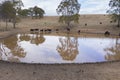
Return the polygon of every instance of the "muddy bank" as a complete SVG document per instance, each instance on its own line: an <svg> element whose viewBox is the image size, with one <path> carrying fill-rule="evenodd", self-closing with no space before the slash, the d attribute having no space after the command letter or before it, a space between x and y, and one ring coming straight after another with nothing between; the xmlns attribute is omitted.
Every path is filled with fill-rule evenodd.
<svg viewBox="0 0 120 80"><path fill-rule="evenodd" d="M90 64L56 64L52 65L48 64L45 65L41 64L25 64L11 63L0 61L0 80L120 80L120 63L119 61L115 62L102 63Z"/></svg>
<svg viewBox="0 0 120 80"><path fill-rule="evenodd" d="M60 30L56 32L55 29L50 29L53 30L49 33L43 32L43 34L52 35L65 35L69 33L69 35L74 36L78 36L78 37L86 35L84 36L91 36L91 34L93 38L95 35L99 36L97 35L101 36L104 36L104 34L106 31L107 30L102 30L88 29L81 29L79 34L78 32L79 28L78 30L72 30L69 32L65 30L61 29L58 29ZM30 29L35 29L33 28L22 28L18 29L14 29L9 31L0 32L0 39L15 35L15 34L20 33L31 33ZM111 31L110 34L110 38L111 36L115 37L119 37L119 32L115 32ZM38 28L40 27L36 28L40 30L42 30ZM40 33L40 32L41 31L37 32Z"/></svg>

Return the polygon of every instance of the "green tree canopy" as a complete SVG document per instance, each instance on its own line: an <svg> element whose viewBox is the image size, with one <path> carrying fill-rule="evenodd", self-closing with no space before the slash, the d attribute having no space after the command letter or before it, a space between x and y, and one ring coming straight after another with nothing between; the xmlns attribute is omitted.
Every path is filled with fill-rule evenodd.
<svg viewBox="0 0 120 80"><path fill-rule="evenodd" d="M29 12L31 12L27 9L21 9L18 14L20 17L25 17L29 16Z"/></svg>
<svg viewBox="0 0 120 80"><path fill-rule="evenodd" d="M33 8L33 12L35 16L35 18L42 18L45 13L45 11L43 9L36 6Z"/></svg>
<svg viewBox="0 0 120 80"><path fill-rule="evenodd" d="M5 19L6 23L6 31L7 29L7 25L8 19L12 19L15 15L15 11L14 6L10 1L6 1L4 2L3 2L1 6L1 10L0 13L2 18Z"/></svg>
<svg viewBox="0 0 120 80"><path fill-rule="evenodd" d="M29 11L29 16L33 17L31 18L35 17L36 19L39 18L40 19L41 17L42 19L45 13L45 11L41 8L37 6L33 6L35 7L32 7L28 9Z"/></svg>
<svg viewBox="0 0 120 80"><path fill-rule="evenodd" d="M118 27L120 27L120 0L110 0L109 4L110 8L107 12L107 13L111 14L112 19L116 21L118 21Z"/></svg>
<svg viewBox="0 0 120 80"><path fill-rule="evenodd" d="M63 22L67 24L69 26L71 21L78 22L79 18L79 15L80 5L77 0L62 0L62 2L61 2L56 10L59 15L61 15L59 19L59 22Z"/></svg>
<svg viewBox="0 0 120 80"><path fill-rule="evenodd" d="M18 17L17 16L19 9L21 9L22 4L22 0L6 0L2 2L0 6L0 15L2 18L3 19L7 20L6 21L6 30L7 28L7 24L8 20L11 20L13 24L13 28L17 27L15 26L17 21L18 21Z"/></svg>

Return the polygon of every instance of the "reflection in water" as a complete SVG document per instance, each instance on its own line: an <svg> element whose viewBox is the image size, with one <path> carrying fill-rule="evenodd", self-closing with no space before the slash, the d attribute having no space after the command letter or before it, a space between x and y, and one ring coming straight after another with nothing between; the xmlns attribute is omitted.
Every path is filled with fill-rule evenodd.
<svg viewBox="0 0 120 80"><path fill-rule="evenodd" d="M38 45L44 42L45 41L45 37L44 39L43 34L38 35L37 33L37 35L35 34L29 35L31 34L19 34L16 36L12 36L8 38L4 39L6 40L1 41L0 46L0 60L7 60L13 62L20 62L19 58L24 58L26 56L27 52L25 52L25 51L22 47L20 43L20 42L25 41L30 41L32 45L33 44L34 44Z"/></svg>
<svg viewBox="0 0 120 80"><path fill-rule="evenodd" d="M0 60L4 60L9 61L31 63L50 63L78 63L95 62L99 62L111 60L120 60L120 39L118 38L109 38L101 37L103 38L96 37L92 38L91 36L89 37L71 37L70 35L64 36L45 36L42 34L38 34L38 33L36 34L18 34L14 36L12 36L3 40L0 40Z"/></svg>
<svg viewBox="0 0 120 80"><path fill-rule="evenodd" d="M108 53L107 54L105 57L106 59L111 61L112 60L120 60L120 43L118 38L116 38L116 43L115 41L116 44L109 48L107 48L104 50Z"/></svg>
<svg viewBox="0 0 120 80"><path fill-rule="evenodd" d="M36 45L42 44L45 40L44 36L43 35L43 34L38 35L40 34L33 34L32 38L31 36L31 41L29 41L33 44L37 44Z"/></svg>
<svg viewBox="0 0 120 80"><path fill-rule="evenodd" d="M30 41L32 45L33 44L34 44L38 45L44 43L45 39L43 35L44 34L40 34L36 33L38 34L30 34L32 35L28 34L20 34L20 38L19 36L21 42L22 41Z"/></svg>
<svg viewBox="0 0 120 80"><path fill-rule="evenodd" d="M21 34L19 38L21 42L22 41L29 41L30 39L30 38L29 34Z"/></svg>
<svg viewBox="0 0 120 80"><path fill-rule="evenodd" d="M71 38L68 33L68 36L65 38L59 38L59 40L61 44L62 45L58 45L57 48L57 50L63 59L64 60L69 60L73 61L76 57L79 52L78 49L78 38Z"/></svg>
<svg viewBox="0 0 120 80"><path fill-rule="evenodd" d="M13 56L15 56L19 57L24 58L26 54L27 53L23 51L25 50L20 46L19 45L18 39L16 35L15 37L13 36L4 40L4 44L10 51L11 49L11 54L12 52ZM7 55L6 54L6 56L7 56Z"/></svg>
<svg viewBox="0 0 120 80"><path fill-rule="evenodd" d="M37 45L42 44L45 40L44 36L42 35L44 34L40 34L36 33L38 34L30 34L32 35L28 34L20 34L19 38L21 42L22 41L30 41L31 44L36 44Z"/></svg>

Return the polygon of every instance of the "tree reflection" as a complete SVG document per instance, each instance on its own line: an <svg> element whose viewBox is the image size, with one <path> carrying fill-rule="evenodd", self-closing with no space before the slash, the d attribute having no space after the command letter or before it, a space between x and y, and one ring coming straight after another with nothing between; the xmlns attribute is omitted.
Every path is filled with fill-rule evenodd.
<svg viewBox="0 0 120 80"><path fill-rule="evenodd" d="M5 45L1 43L0 46L0 60L6 60L12 62L20 62L19 58L16 56L15 56L12 54L11 53Z"/></svg>
<svg viewBox="0 0 120 80"><path fill-rule="evenodd" d="M1 59L4 60L13 61L11 62L15 61L13 62L19 62L20 61L19 58L24 58L26 56L26 52L24 50L19 44L18 40L18 36L12 36L10 37L5 39L1 42L0 47L1 58L2 57ZM2 58L6 58L7 59L2 59Z"/></svg>
<svg viewBox="0 0 120 80"><path fill-rule="evenodd" d="M120 43L118 37L116 40L116 44L109 48L108 48L104 50L108 53L107 54L105 57L106 60L120 60Z"/></svg>
<svg viewBox="0 0 120 80"><path fill-rule="evenodd" d="M38 45L44 43L45 39L43 35L43 34L34 33L36 34L32 33L30 34L21 34L19 38L21 42L22 41L30 41L31 44L35 44Z"/></svg>
<svg viewBox="0 0 120 80"><path fill-rule="evenodd" d="M23 48L19 45L18 38L17 36L11 36L10 38L6 38L4 41L4 45L9 49L10 49L12 54L14 55L12 56L18 56L16 57L24 58L26 54L26 53Z"/></svg>
<svg viewBox="0 0 120 80"><path fill-rule="evenodd" d="M30 40L30 36L27 34L21 34L19 38L20 38L21 41L29 41Z"/></svg>
<svg viewBox="0 0 120 80"><path fill-rule="evenodd" d="M36 44L37 45L41 44L45 42L45 38L44 38L43 34L38 35L40 34L33 34L30 41L32 44Z"/></svg>
<svg viewBox="0 0 120 80"><path fill-rule="evenodd" d="M22 42L30 42L32 44L36 44L37 45L42 44L45 40L44 36L42 35L44 34L17 34L19 35L8 37L10 38L5 38L5 39L0 41L0 59L2 60L6 60L14 62L12 61L17 62L21 61L18 59L23 58L25 57L27 53L22 46L21 47Z"/></svg>
<svg viewBox="0 0 120 80"><path fill-rule="evenodd" d="M64 59L62 60L68 60L73 61L76 57L79 52L78 49L78 38L77 37L73 38L69 36L69 33L68 36L65 38L59 38L60 45L57 46L57 50L62 58Z"/></svg>

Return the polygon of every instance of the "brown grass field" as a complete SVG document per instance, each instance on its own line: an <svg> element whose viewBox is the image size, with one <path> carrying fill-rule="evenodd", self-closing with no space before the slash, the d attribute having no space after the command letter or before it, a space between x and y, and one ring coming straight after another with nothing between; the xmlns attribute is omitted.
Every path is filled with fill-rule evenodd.
<svg viewBox="0 0 120 80"><path fill-rule="evenodd" d="M0 61L0 80L120 80L120 61L110 62L97 63L85 64L56 64L52 65L46 64L31 64L15 63ZM31 28L32 29L52 29L53 33L51 34L56 35L58 35L58 34L55 34L55 29L59 29L59 34L60 35L64 35L65 32L66 34L66 25L58 22L59 17L51 16L47 16L42 19L33 19L29 18L21 19L22 20L18 23L17 24L17 28L15 29L12 28L12 25L13 24L9 23L8 31L4 31L5 27L5 23L1 21L0 24L0 38L8 37L17 33L24 32L29 32ZM94 37L94 35L85 33L95 33L99 34L100 37L102 35L99 33L103 33L104 36L104 32L107 31L108 31L116 36L118 36L119 32L120 32L120 28L118 28L116 27L117 23L111 23L111 20L109 16L107 15L81 15L78 24L72 23L70 29L71 27L71 31L70 34L74 37L78 30L81 30L81 32L86 32L82 34ZM87 26L84 25L87 24ZM81 34L80 36L82 36Z"/></svg>
<svg viewBox="0 0 120 80"><path fill-rule="evenodd" d="M81 30L81 32L99 33L105 33L103 32L108 31L112 34L118 35L120 31L120 30L117 26L116 28L117 23L112 22L111 24L111 20L112 21L110 17L111 16L105 15L94 15L90 14L92 15L81 15L79 19L79 23L75 23L71 22L71 27L70 25L71 31L71 33L77 33L78 30ZM66 29L67 25L63 23L60 23L58 22L59 18L58 16L46 16L42 19L35 19L27 18L21 19L21 21L16 25L17 29L13 29L12 26L12 24L11 23L7 24L9 25L8 27L8 31L6 32L5 30L4 35L1 31L0 35L3 36L8 34L5 33L10 33L21 32L26 32L31 30L29 29L37 29L35 28L42 29L52 29L53 32L55 29L59 29L59 32L66 32ZM5 29L5 22L0 22L0 30L3 31L1 30ZM85 25L86 24L88 25Z"/></svg>

